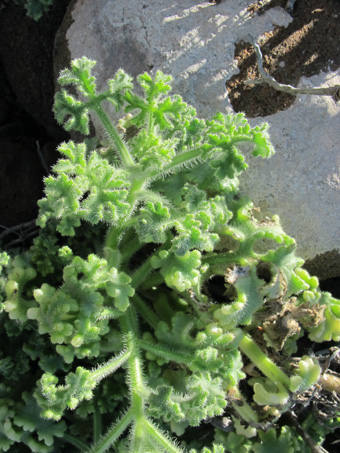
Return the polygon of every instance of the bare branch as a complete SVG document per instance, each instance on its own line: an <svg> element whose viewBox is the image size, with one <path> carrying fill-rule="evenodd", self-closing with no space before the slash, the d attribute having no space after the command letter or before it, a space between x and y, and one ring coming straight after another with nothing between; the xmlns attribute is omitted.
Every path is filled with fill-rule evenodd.
<svg viewBox="0 0 340 453"><path fill-rule="evenodd" d="M331 96L336 102L340 100L340 85L337 85L330 87L298 88L294 87L290 85L283 84L276 81L274 77L267 73L263 67L263 58L260 47L251 35L247 34L251 43L254 47L257 59L257 63L261 78L255 79L251 79L244 81L244 84L251 85L262 84L266 83L275 89L279 91L285 92L296 96L297 94L316 95Z"/></svg>

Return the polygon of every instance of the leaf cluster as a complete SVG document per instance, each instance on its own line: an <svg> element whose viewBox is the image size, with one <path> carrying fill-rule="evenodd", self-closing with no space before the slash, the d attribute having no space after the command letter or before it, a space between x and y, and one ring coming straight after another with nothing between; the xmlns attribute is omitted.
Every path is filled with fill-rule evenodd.
<svg viewBox="0 0 340 453"><path fill-rule="evenodd" d="M27 10L27 15L37 21L38 20L43 16L43 14L47 12L50 6L53 2L53 0L13 0L16 2L15 3L24 5L26 10Z"/></svg>

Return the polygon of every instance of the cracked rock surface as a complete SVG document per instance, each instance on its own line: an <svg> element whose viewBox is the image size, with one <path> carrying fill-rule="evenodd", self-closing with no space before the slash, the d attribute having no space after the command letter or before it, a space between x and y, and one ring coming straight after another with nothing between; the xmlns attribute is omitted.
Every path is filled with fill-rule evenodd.
<svg viewBox="0 0 340 453"><path fill-rule="evenodd" d="M173 76L173 90L195 107L200 116L209 117L218 111L227 112L246 110L245 105L250 105L248 115L252 124L269 122L271 138L277 154L269 160L249 159L249 169L241 180L241 192L248 194L265 215L279 214L284 229L298 241L298 252L307 262L308 268L323 279L340 275L340 243L339 239L340 221L340 104L327 97L301 96L283 103L278 93L264 91L258 95L250 88L242 89L241 67L248 57L251 50L239 50L249 33L261 44L267 42L269 37L280 41L275 48L275 63L266 67L270 70L284 68L288 76L301 55L301 66L311 67L327 47L327 39L331 39L331 46L340 46L340 39L334 39L334 32L329 32L338 19L339 2L335 0L297 0L295 13L288 14L283 7L285 0L224 0L217 4L201 0L135 0L123 1L101 0L75 0L61 27L56 47L56 72L66 66L71 59L83 56L97 60L96 72L99 90L104 88L106 81L121 67L134 76L146 71L153 73L160 70ZM307 87L340 84L340 71L336 60L315 68L314 72L299 73L299 80L293 77L293 84ZM297 24L298 29L279 40L279 35ZM309 56L308 51L318 38L320 43ZM308 6L311 19L301 16ZM261 100L271 107L267 110L259 107ZM253 72L246 69L243 73L250 79ZM311 34L311 29L318 26L316 37ZM100 134L99 127L94 120L94 125ZM284 83L292 83L290 80L279 80ZM274 52L271 48L262 53ZM276 100L282 102L276 108Z"/></svg>

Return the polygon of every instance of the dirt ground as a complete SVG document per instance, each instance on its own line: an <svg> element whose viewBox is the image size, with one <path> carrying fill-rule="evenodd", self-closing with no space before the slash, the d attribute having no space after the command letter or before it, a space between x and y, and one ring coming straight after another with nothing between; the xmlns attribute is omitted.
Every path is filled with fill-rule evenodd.
<svg viewBox="0 0 340 453"><path fill-rule="evenodd" d="M293 20L288 27L277 27L272 31L262 35L260 44L264 60L264 68L279 82L296 86L302 76L309 77L317 74L321 71L336 70L340 65L340 0L296 0L295 6L291 14ZM266 85L249 86L244 84L245 80L259 77L253 46L244 42L238 42L235 51L235 59L237 60L240 73L232 77L226 84L229 98L235 111L244 111L247 117L267 116L288 108L295 102L295 96L277 91ZM262 14L269 8L277 6L284 7L288 0L273 0L264 7L262 0L257 0L248 9L254 14Z"/></svg>

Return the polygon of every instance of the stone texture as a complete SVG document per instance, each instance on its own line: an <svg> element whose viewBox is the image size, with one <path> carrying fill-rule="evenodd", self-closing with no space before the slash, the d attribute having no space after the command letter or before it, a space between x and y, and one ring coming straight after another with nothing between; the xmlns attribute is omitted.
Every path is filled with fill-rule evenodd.
<svg viewBox="0 0 340 453"><path fill-rule="evenodd" d="M178 0L130 0L126 2L107 0L78 0L70 10L71 17L66 18L68 25L62 34L65 44L64 53L75 59L84 55L98 61L96 72L99 88L103 88L107 79L120 67L136 77L140 72L161 70L172 75L174 92L181 94L185 101L193 105L201 116L208 117L218 111L231 112L232 108L226 95L225 83L237 70L234 54L235 43L245 38L248 33L257 38L277 25L287 26L292 18L280 7L272 8L261 15L253 17L246 8L254 2L250 0L221 1L216 7L206 1ZM265 121L270 124L271 138L277 152L271 160L251 160L249 170L241 182L242 192L248 193L265 215L279 214L285 230L297 240L299 254L311 263L313 270L322 278L340 275L339 235L340 215L340 157L339 148L340 136L339 119L340 107L329 98L300 96L289 109L264 118L251 119L252 125ZM301 86L311 86L340 83L340 71L320 74L300 81ZM326 269L322 257L332 257Z"/></svg>

